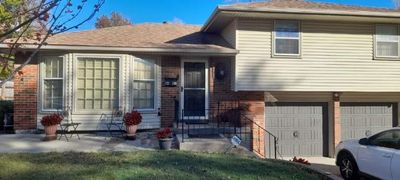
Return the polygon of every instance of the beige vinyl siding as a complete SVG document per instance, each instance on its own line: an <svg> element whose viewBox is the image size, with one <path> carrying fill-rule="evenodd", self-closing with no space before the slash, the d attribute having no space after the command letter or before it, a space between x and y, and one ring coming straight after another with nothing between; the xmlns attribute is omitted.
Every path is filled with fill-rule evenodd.
<svg viewBox="0 0 400 180"><path fill-rule="evenodd" d="M236 90L264 91L317 91L382 92L396 92L400 91L400 61L382 61L373 59L373 48L375 25L362 23L348 23L328 22L306 21L301 22L302 37L301 50L301 58L285 58L271 57L271 45L273 25L273 20L265 19L237 19L237 25L238 29L237 34L237 48L240 52L236 58L237 81Z"/></svg>
<svg viewBox="0 0 400 180"><path fill-rule="evenodd" d="M232 22L227 25L229 26L227 26L222 30L221 35L233 48L236 48L236 36L237 22L238 21L234 20Z"/></svg>
<svg viewBox="0 0 400 180"><path fill-rule="evenodd" d="M76 84L76 79L75 75L77 59L78 56L91 56L116 57L120 58L119 91L119 106L127 111L131 110L133 106L132 91L131 92L133 73L133 61L137 56L126 54L103 54L81 53L68 53L64 55L65 59L65 64L64 87L65 91L64 98L64 102L65 106L70 106L73 110L71 118L72 118L74 122L78 122L82 123L77 130L98 130L96 129L104 130L106 129L105 124L100 124L100 119L101 113L108 113L99 111L93 112L80 112L76 110L76 91L77 93ZM138 129L150 129L159 128L161 124L157 109L160 105L161 81L161 71L159 57L157 56L150 56L155 60L156 64L157 77L156 84L156 101L155 105L156 109L153 111L142 112L143 120ZM38 121L37 124L39 129L43 128L40 123L41 118L50 112L44 112L38 107ZM41 107L41 99L39 97L38 106Z"/></svg>

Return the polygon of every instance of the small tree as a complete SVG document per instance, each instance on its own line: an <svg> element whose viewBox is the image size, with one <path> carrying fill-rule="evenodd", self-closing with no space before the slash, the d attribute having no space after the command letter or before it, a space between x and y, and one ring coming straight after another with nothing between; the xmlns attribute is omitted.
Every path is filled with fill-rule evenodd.
<svg viewBox="0 0 400 180"><path fill-rule="evenodd" d="M128 25L132 24L129 19L126 18L121 15L120 13L116 12L112 12L112 13L110 17L106 16L102 16L97 19L95 26L97 29L109 27L119 26Z"/></svg>
<svg viewBox="0 0 400 180"><path fill-rule="evenodd" d="M72 29L76 29L83 24L93 18L105 1L105 0L47 0L0 0L0 45L7 45L6 49L0 52L0 74L3 75L3 81L0 82L0 86L3 87L6 82L12 80L16 74L23 74L22 70L25 65L29 64L43 46L47 44L46 40L51 36L68 31ZM23 51L24 44L28 44L26 43L34 45L34 47L30 52L30 53L17 68L13 68L13 62L15 61L16 53Z"/></svg>

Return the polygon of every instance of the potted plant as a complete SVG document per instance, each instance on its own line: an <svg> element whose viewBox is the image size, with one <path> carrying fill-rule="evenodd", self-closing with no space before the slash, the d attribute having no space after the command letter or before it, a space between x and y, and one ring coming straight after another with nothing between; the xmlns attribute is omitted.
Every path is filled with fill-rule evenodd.
<svg viewBox="0 0 400 180"><path fill-rule="evenodd" d="M136 137L136 132L138 128L138 125L142 122L142 118L141 114L137 111L131 111L133 112L126 113L124 116L124 122L126 127L127 135L126 134L127 139L129 139L134 140Z"/></svg>
<svg viewBox="0 0 400 180"><path fill-rule="evenodd" d="M58 137L56 135L57 127L61 122L63 120L63 116L59 114L55 113L53 114L47 115L42 118L41 123L44 127L45 135L46 135L44 139L43 140L47 141L54 140Z"/></svg>
<svg viewBox="0 0 400 180"><path fill-rule="evenodd" d="M169 128L163 128L165 129L160 129L156 134L159 141L159 143L160 149L165 150L170 150L172 145L172 139L173 141L172 134L172 130Z"/></svg>

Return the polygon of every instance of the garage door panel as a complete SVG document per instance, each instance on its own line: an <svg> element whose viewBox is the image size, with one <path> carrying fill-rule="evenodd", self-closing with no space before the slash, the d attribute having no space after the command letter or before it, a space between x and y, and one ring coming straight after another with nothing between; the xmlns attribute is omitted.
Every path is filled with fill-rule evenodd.
<svg viewBox="0 0 400 180"><path fill-rule="evenodd" d="M367 136L392 127L394 119L393 113L398 110L395 105L390 103L341 103L341 140L356 139L362 138Z"/></svg>
<svg viewBox="0 0 400 180"><path fill-rule="evenodd" d="M283 103L274 106L270 105L266 107L266 129L278 137L278 150L281 155L286 157L301 156L323 156L323 133L322 133L324 117L324 107L322 104L290 103Z"/></svg>

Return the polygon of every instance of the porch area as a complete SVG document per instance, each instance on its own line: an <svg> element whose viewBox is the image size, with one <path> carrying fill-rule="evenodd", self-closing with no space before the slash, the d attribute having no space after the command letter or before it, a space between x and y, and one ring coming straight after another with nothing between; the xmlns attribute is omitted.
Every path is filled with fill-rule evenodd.
<svg viewBox="0 0 400 180"><path fill-rule="evenodd" d="M278 141L277 137L266 130L259 124L253 121L254 116L250 113L248 104L237 101L224 101L218 102L214 108L206 109L199 109L179 110L178 101L175 102L176 110L176 120L174 124L174 130L176 135L177 147L181 150L201 152L216 152L220 153L233 152L239 153L243 155L256 156L275 159L278 158L277 145ZM186 105L184 106L191 107L190 105Z"/></svg>
<svg viewBox="0 0 400 180"><path fill-rule="evenodd" d="M1 135L0 142L0 153L35 153L58 152L101 152L105 151L109 152L120 151L125 152L141 150L154 150L158 149L158 141L152 131L146 132L138 132L136 140L130 141L120 138L115 137L111 138L104 134L80 134L80 140L76 137L71 138L68 142L64 139L52 141L42 141L44 134L7 134Z"/></svg>

